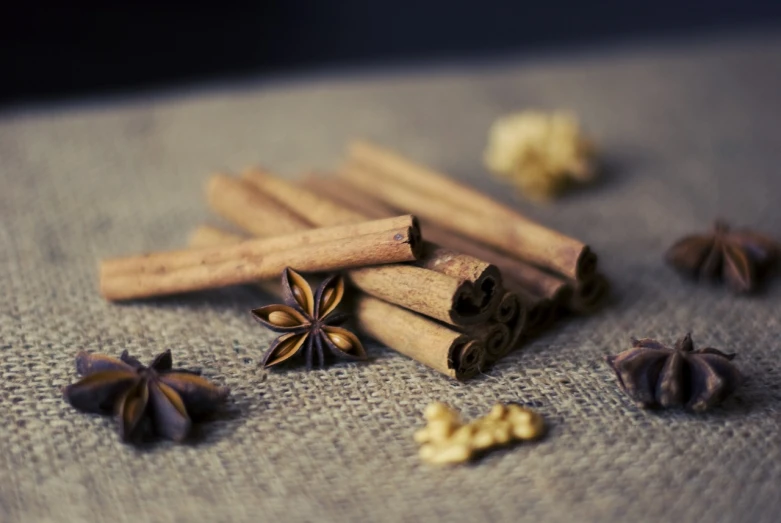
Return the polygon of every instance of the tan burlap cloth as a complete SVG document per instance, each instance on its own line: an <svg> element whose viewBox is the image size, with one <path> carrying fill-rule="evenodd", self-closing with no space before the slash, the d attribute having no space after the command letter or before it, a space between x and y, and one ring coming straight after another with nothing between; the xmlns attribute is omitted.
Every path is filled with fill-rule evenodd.
<svg viewBox="0 0 781 523"><path fill-rule="evenodd" d="M493 64L410 70L404 73L295 78L12 110L0 113L0 522L279 521L778 521L781 516L781 445L779 403L781 396L781 282L754 298L734 298L721 288L699 287L683 281L661 262L662 251L680 235L706 227L716 216L781 236L781 39L771 37L638 46L626 51L589 51ZM510 191L490 180L480 163L489 123L502 113L530 107L575 109L605 152L610 169L603 182L544 209L516 203L539 220L591 243L615 288L611 305L597 316L567 320L470 383L459 384L381 346L368 347L375 361L314 371L265 372L257 365L272 336L253 321L247 311L267 299L251 289L233 289L124 307L105 303L95 289L98 257L182 246L191 228L210 218L203 199L203 182L214 169L240 169L257 161L286 175L336 164L348 138L368 137L477 185L506 202L514 202ZM169 347L177 364L203 368L207 376L232 388L232 400L223 419L204 427L197 445L160 444L140 451L119 443L112 419L77 413L61 399L59 388L75 379L73 356L80 348L117 355L125 349L145 360ZM696 342L735 352L748 381L735 397L710 414L654 413L637 409L620 391L603 357L627 348L630 335L671 341L689 330ZM495 453L475 465L443 470L421 464L411 434L422 425L421 410L432 400L444 400L473 418L498 401L518 401L541 410L552 427L545 441Z"/></svg>

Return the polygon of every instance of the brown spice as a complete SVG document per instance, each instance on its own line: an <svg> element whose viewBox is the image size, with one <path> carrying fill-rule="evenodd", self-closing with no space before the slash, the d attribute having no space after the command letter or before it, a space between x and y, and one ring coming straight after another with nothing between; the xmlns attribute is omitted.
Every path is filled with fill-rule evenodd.
<svg viewBox="0 0 781 523"><path fill-rule="evenodd" d="M688 334L676 342L672 349L652 339L632 339L632 348L614 356L608 356L607 361L617 375L621 388L643 408L682 406L695 411L704 411L720 403L734 391L742 381L740 373L731 361L736 355L727 354L712 348L695 349L691 338Z"/></svg>
<svg viewBox="0 0 781 523"><path fill-rule="evenodd" d="M294 232L304 229L311 228L311 224L275 201L251 189L251 185L247 182L224 174L215 174L209 180L206 189L206 196L210 207L221 215L229 215L232 221L242 228L256 236L276 236Z"/></svg>
<svg viewBox="0 0 781 523"><path fill-rule="evenodd" d="M124 351L118 360L104 355L81 352L76 357L77 371L84 377L78 382L62 389L65 399L80 411L105 414L115 414L119 422L121 436L124 441L139 442L152 433L167 439L182 441L189 435L193 421L203 418L216 411L229 393L227 388L217 387L195 372L172 368L171 351L166 351L156 357L148 368Z"/></svg>
<svg viewBox="0 0 781 523"><path fill-rule="evenodd" d="M609 291L609 284L607 280L604 276L598 274L590 278L576 284L573 289L566 304L567 308L571 311L582 314L594 313L605 302L605 298Z"/></svg>
<svg viewBox="0 0 781 523"><path fill-rule="evenodd" d="M504 281L506 288L516 294L522 306L526 311L525 325L523 332L523 336L532 336L538 334L548 328L555 320L558 315L558 304L547 298L535 294L527 289L525 286L510 278L506 278Z"/></svg>
<svg viewBox="0 0 781 523"><path fill-rule="evenodd" d="M263 366L267 368L277 365L302 352L305 357L307 369L312 369L316 355L319 367L325 366L327 353L334 357L356 360L366 359L366 353L359 339L351 332L338 326L346 320L346 316L334 312L344 297L345 290L344 281L341 276L332 276L325 279L314 293L306 280L292 269L286 268L282 277L283 300L286 304L270 305L253 310L252 315L267 328L284 334L273 342L263 359Z"/></svg>
<svg viewBox="0 0 781 523"><path fill-rule="evenodd" d="M748 230L731 230L727 224L717 221L710 233L684 237L673 245L666 253L667 262L684 274L702 280L720 280L725 282L731 290L738 293L749 292L755 289L759 280L771 266L778 260L781 249L778 242L764 235Z"/></svg>
<svg viewBox="0 0 781 523"><path fill-rule="evenodd" d="M510 291L505 291L502 296L491 323L502 325L506 328L508 335L504 343L490 343L490 339L486 338L486 359L485 363L489 365L499 360L515 349L519 347L519 341L526 331L527 325L527 309L522 303L517 293Z"/></svg>

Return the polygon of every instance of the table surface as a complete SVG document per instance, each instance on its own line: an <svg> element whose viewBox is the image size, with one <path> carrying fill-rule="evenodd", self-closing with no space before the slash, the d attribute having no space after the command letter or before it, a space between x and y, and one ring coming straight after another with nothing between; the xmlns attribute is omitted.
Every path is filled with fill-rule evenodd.
<svg viewBox="0 0 781 523"><path fill-rule="evenodd" d="M736 298L719 288L685 282L661 262L664 249L681 235L709 227L716 216L781 236L781 132L781 37L765 35L556 54L485 64L263 80L145 96L5 111L0 122L0 521L569 521L777 521L781 505L781 440L779 436L781 285L777 280L757 296ZM337 365L324 370L267 372L258 363L272 336L247 314L267 298L242 287L124 306L105 303L96 291L96 261L99 257L182 246L192 227L211 219L203 198L203 183L213 170L237 170L257 162L286 175L337 165L348 138L367 137L478 186L545 223L590 243L614 287L609 307L592 317L570 318L468 383L455 383L388 349L371 345L372 363ZM72 356L81 348L116 355L125 349L145 360L170 347L177 365L202 367L207 376L233 390L225 416L203 428L197 444L160 443L138 451L120 443L111 419L77 413L61 399L60 388L76 379ZM484 172L480 162L488 127L497 116L524 108L576 110L600 145L611 169L600 183L544 208L521 202ZM710 413L650 412L637 408L620 391L603 357L627 348L631 335L671 341L691 330L696 343L735 352L747 382L728 402ZM412 437L427 403L447 401L470 418L483 414L496 402L521 402L539 409L550 423L545 441L493 453L474 465L444 470L421 464Z"/></svg>

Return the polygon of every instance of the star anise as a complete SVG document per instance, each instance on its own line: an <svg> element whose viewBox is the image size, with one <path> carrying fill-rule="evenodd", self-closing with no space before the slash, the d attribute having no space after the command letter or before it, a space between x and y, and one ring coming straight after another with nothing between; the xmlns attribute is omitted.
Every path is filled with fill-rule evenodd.
<svg viewBox="0 0 781 523"><path fill-rule="evenodd" d="M666 253L666 261L684 274L704 280L723 280L734 292L748 292L754 289L758 281L772 264L778 259L779 244L770 238L750 230L732 230L724 223L717 220L711 233L687 236L675 243Z"/></svg>
<svg viewBox="0 0 781 523"><path fill-rule="evenodd" d="M138 442L151 433L180 442L188 436L193 421L210 414L217 409L229 393L229 389L216 386L200 376L198 372L172 368L172 353L168 350L156 357L148 368L124 351L118 359L99 354L92 354L82 351L76 357L77 372L84 376L81 380L63 389L64 396L69 403L81 411L105 414L115 414L119 422L119 431L123 441Z"/></svg>
<svg viewBox="0 0 781 523"><path fill-rule="evenodd" d="M703 411L721 402L734 391L742 381L742 376L731 361L736 356L711 348L694 349L692 337L688 334L677 341L674 348L669 348L652 339L632 339L632 348L617 355L607 357L607 362L615 371L622 389L643 408L682 406L695 411Z"/></svg>
<svg viewBox="0 0 781 523"><path fill-rule="evenodd" d="M344 280L341 276L332 276L324 280L313 293L309 284L301 275L288 267L282 274L283 299L285 303L266 306L251 311L253 316L272 331L284 333L272 343L263 360L263 366L267 368L282 363L300 352L305 355L307 369L311 369L316 355L320 367L325 364L326 350L335 357L356 360L366 358L366 353L359 339L351 332L338 326L348 319L345 315L334 312L343 298L345 289Z"/></svg>

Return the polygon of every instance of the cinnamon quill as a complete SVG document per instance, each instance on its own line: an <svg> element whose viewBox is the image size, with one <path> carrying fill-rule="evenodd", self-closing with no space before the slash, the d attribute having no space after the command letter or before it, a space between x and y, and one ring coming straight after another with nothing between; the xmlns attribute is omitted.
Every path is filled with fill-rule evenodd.
<svg viewBox="0 0 781 523"><path fill-rule="evenodd" d="M100 278L100 292L107 300L118 301L152 297L222 287L279 277L287 266L303 272L317 272L334 271L351 268L415 260L419 249L419 232L408 227L403 227L339 240L308 244L260 255L252 255L228 259L217 257L216 261L201 264L181 266L169 271L155 272L110 273ZM244 245L238 244L237 251Z"/></svg>
<svg viewBox="0 0 781 523"><path fill-rule="evenodd" d="M586 245L574 239L536 223L478 191L458 182L443 174L413 162L391 151L369 143L356 141L350 144L348 151L349 164L339 172L360 187L390 204L439 225L506 252L572 280L580 280L593 275L596 270L596 258Z"/></svg>

